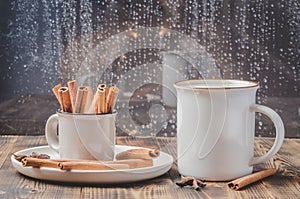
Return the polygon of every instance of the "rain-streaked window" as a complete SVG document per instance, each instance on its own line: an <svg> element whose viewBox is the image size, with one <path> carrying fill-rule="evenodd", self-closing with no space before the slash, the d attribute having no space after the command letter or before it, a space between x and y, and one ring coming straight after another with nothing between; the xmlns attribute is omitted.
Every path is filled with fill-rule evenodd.
<svg viewBox="0 0 300 199"><path fill-rule="evenodd" d="M0 68L0 114L1 134L44 134L45 120L59 108L51 89L58 83L65 84L71 80L76 79L80 85L96 87L98 83L104 82L110 85L116 85L120 90L116 108L118 112L117 121L117 131L118 135L176 136L176 92L173 86L174 82L182 79L213 78L240 79L257 81L261 84L257 96L257 103L266 105L277 111L284 120L286 131L286 137L300 137L300 4L298 0L283 0L273 1L257 0L253 1L193 0L182 1L176 0L132 0L116 1L112 0L94 1L26 0L1 1ZM269 120L261 115L256 115L264 120L256 124L256 136L274 136L274 128Z"/></svg>

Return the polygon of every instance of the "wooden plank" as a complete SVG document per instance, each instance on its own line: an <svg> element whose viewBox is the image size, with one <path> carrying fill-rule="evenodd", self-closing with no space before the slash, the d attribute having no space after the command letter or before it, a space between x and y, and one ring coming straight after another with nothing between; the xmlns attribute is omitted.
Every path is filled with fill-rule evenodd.
<svg viewBox="0 0 300 199"><path fill-rule="evenodd" d="M297 198L300 194L300 181L295 179L277 175L269 177L239 191L230 190L227 186L226 182L208 182L206 187L200 191L196 191L189 187L180 188L174 183L180 179L180 175L177 170L176 159L176 138L159 138L147 137L143 138L135 137L119 137L116 142L120 144L151 147L156 147L170 154L175 158L175 162L170 171L160 177L141 182L112 185L87 185L64 183L49 182L33 179L19 174L12 166L10 160L10 154L18 150L36 146L45 145L46 141L44 136L1 136L0 142L1 144L0 162L1 166L0 175L0 198L159 198L236 198ZM300 157L298 151L300 144L300 140L294 139L286 139L278 155L285 157L286 161L298 168L300 167ZM264 138L256 138L255 145L255 153L258 155L262 154L272 146L274 139ZM271 162L257 167L257 169L272 166Z"/></svg>
<svg viewBox="0 0 300 199"><path fill-rule="evenodd" d="M298 153L300 146L300 139L285 139L283 144L279 152L274 157L282 161L282 164L279 165L280 168L294 172L293 175L298 175L298 178L294 178L284 177L285 173L275 176L270 177L269 181L264 181L265 185L268 189L275 197L279 195L285 195L286 198L296 198L300 196L300 153ZM261 145L267 145L267 149L271 148L274 140L272 139L260 139L259 141Z"/></svg>
<svg viewBox="0 0 300 199"><path fill-rule="evenodd" d="M264 180L262 183L264 187L267 187L267 189L274 198L275 198L278 196L283 196L283 195L287 198L299 198L300 194L300 190L299 181L285 177L279 176L270 176L268 180Z"/></svg>
<svg viewBox="0 0 300 199"><path fill-rule="evenodd" d="M16 143L17 137L5 136L1 136L0 143L0 167L1 169L6 159L11 155L10 152L11 151L12 151L15 141Z"/></svg>
<svg viewBox="0 0 300 199"><path fill-rule="evenodd" d="M44 135L44 129L47 119L51 114L55 113L59 106L54 96L50 95L45 95L29 94L27 95L17 95L10 99L1 103L0 104L0 126L3 128L0 128L0 134L13 135Z"/></svg>
<svg viewBox="0 0 300 199"><path fill-rule="evenodd" d="M18 173L11 165L10 156L13 152L23 149L36 146L45 145L46 143L44 136L26 136L18 137L8 136L8 138L14 138L12 143L12 147L7 148L6 154L8 154L4 163L3 167L0 172L1 181L0 182L0 198L1 194L7 198L68 198L75 198L79 196L82 188L73 186L66 186L63 184L53 184L38 180L30 178ZM2 153L1 156L2 159Z"/></svg>

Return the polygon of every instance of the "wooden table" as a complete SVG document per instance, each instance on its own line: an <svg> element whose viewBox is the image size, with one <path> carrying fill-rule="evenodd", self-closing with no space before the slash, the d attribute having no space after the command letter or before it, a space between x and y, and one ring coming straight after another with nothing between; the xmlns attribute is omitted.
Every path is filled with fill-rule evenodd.
<svg viewBox="0 0 300 199"><path fill-rule="evenodd" d="M176 160L171 169L165 174L159 177L145 181L127 184L107 185L93 185L75 184L52 182L47 182L27 177L18 173L12 165L10 157L13 152L35 146L46 145L46 141L44 136L7 136L1 135L0 140L0 198L96 198L157 198L161 199L166 198L258 198L300 198L300 180L296 177L287 177L280 175L275 175L255 183L239 191L235 191L228 188L226 182L208 182L206 187L200 191L196 191L189 187L180 188L174 183L180 180L180 175L177 170ZM142 137L144 138L122 137L117 138L117 144L150 147L157 147L162 151L169 153L176 159L176 138ZM298 171L300 170L300 139L285 139L283 146L277 156L286 161L291 166ZM272 145L273 139L267 138L256 138L255 145L255 154L259 155L265 152ZM271 167L272 163L268 162L265 164L256 166L255 170Z"/></svg>

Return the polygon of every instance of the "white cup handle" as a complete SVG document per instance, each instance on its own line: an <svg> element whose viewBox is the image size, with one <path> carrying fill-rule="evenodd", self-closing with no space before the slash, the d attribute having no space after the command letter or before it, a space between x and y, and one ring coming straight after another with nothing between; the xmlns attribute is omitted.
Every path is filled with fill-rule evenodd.
<svg viewBox="0 0 300 199"><path fill-rule="evenodd" d="M255 104L250 106L250 111L254 112L258 112L264 114L269 117L274 124L276 131L276 135L274 143L270 150L265 154L261 156L257 157L252 157L249 162L249 165L253 165L257 164L262 163L272 158L275 154L280 148L283 142L284 138L284 134L285 134L284 130L284 126L282 121L279 115L273 110L272 109L262 105Z"/></svg>
<svg viewBox="0 0 300 199"><path fill-rule="evenodd" d="M46 139L48 143L49 147L57 152L59 152L59 140L57 132L58 124L58 115L56 114L52 114L48 119L46 123L45 131Z"/></svg>

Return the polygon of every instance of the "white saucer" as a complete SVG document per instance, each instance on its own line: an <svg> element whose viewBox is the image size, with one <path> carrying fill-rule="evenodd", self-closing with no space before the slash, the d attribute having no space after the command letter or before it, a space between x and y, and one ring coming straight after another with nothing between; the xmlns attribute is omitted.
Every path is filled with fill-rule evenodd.
<svg viewBox="0 0 300 199"><path fill-rule="evenodd" d="M17 171L27 176L38 179L45 180L64 182L81 183L107 183L105 184L132 182L144 180L154 178L159 176L167 172L171 167L173 163L173 157L166 153L160 151L160 156L154 159L152 167L139 168L135 169L113 170L79 170L63 171L59 169L42 167L40 168L27 167L23 167L21 163L15 159L12 154L11 159L13 165ZM59 159L58 153L54 151L47 146L40 146L38 147L30 148L19 151L14 154L22 154L29 155L33 152L50 155L51 158L55 159ZM116 153L127 150L141 147L126 146L116 145L115 150Z"/></svg>

